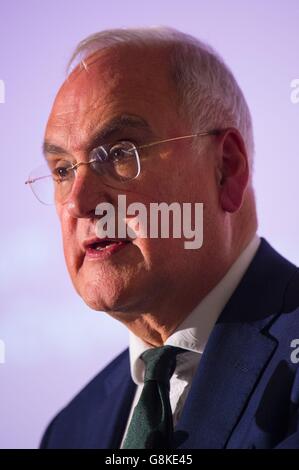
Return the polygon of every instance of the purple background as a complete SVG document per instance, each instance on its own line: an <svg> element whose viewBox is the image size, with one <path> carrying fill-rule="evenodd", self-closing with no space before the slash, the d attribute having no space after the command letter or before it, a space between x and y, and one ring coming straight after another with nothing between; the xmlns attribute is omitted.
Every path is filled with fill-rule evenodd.
<svg viewBox="0 0 299 470"><path fill-rule="evenodd" d="M124 348L127 342L127 329L103 314L88 309L74 292L65 269L61 246L59 226L53 208L40 205L24 184L29 171L41 161L40 149L46 119L57 88L62 81L67 61L76 43L90 33L106 28L124 26L169 25L207 40L219 51L232 69L246 96L253 115L256 145L255 182L260 225L259 234L267 237L277 250L299 264L298 181L299 168L298 147L299 104L291 104L290 80L299 77L298 33L299 27L299 0L258 0L160 1L40 0L0 0L0 77L6 84L6 103L0 104L1 194L1 293L0 338L6 343L6 363L0 365L0 447L35 448L48 421L99 369Z"/></svg>

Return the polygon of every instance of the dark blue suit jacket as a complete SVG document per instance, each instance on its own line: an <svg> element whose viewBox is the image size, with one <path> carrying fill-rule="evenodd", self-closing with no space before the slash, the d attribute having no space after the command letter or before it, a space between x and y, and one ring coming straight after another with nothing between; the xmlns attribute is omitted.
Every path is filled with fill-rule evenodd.
<svg viewBox="0 0 299 470"><path fill-rule="evenodd" d="M292 340L299 338L299 269L279 255L263 238L260 246L242 281L221 314L211 334L197 370L180 419L175 431L176 447L184 449L204 448L299 448L299 365L296 360L299 356L291 345ZM53 420L46 431L40 448L118 448L122 438L135 390L130 374L128 349L113 361L82 390Z"/></svg>

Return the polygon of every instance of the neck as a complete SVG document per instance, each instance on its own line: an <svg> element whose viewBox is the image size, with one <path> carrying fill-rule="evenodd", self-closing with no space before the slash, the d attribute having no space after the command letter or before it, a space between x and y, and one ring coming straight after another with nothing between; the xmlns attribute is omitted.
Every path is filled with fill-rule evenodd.
<svg viewBox="0 0 299 470"><path fill-rule="evenodd" d="M155 299L155 305L145 310L137 307L129 312L114 312L113 316L125 324L130 331L147 343L155 347L162 346L168 338L192 311L203 299L221 280L248 244L254 235L255 230L253 230L245 235L239 234L231 240L231 245L235 249L226 252L226 256L223 256L223 250L221 260L217 259L215 266L211 270L211 263L207 264L209 267L208 273L195 273L192 278L193 279L197 276L201 281L197 283L191 282L188 284L177 286L177 289L170 289L168 293L162 297Z"/></svg>

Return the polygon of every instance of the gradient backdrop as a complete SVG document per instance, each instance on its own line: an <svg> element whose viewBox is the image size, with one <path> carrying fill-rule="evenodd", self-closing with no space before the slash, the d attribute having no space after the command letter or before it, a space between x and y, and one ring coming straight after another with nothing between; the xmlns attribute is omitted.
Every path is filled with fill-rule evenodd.
<svg viewBox="0 0 299 470"><path fill-rule="evenodd" d="M1 292L0 337L6 345L6 362L0 365L0 448L35 448L48 421L89 379L127 345L127 333L124 327L102 314L89 310L74 292L65 269L60 240L60 232L53 208L39 205L24 182L29 171L41 161L40 149L46 119L57 88L64 78L65 66L74 46L87 35L101 29L124 26L169 25L207 40L219 51L233 71L246 96L253 115L256 145L255 182L259 215L259 233L267 238L282 253L299 264L298 233L299 105L291 102L290 82L299 76L298 32L299 28L299 0L208 0L111 1L90 0L0 0L0 78L5 84L5 103L0 104L1 200Z"/></svg>

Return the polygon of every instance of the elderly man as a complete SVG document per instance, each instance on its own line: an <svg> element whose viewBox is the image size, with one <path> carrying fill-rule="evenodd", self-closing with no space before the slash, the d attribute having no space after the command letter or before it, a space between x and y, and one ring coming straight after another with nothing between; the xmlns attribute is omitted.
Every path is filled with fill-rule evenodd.
<svg viewBox="0 0 299 470"><path fill-rule="evenodd" d="M32 174L29 181L37 197L47 203L52 191L62 229L65 258L72 281L77 292L92 309L106 312L130 329L130 346L97 376L53 419L42 440L41 448L173 448L299 448L298 417L299 395L298 353L299 335L299 270L256 234L257 220L252 178L254 146L250 113L243 95L232 74L217 54L209 47L193 37L168 28L104 30L80 42L71 61L72 69L58 93L47 124L44 147L48 170ZM203 245L196 249L186 249L185 236L100 236L96 223L102 218L96 208L102 203L109 203L118 211L118 195L125 195L127 204L140 203L147 209L154 203L203 205Z"/></svg>

